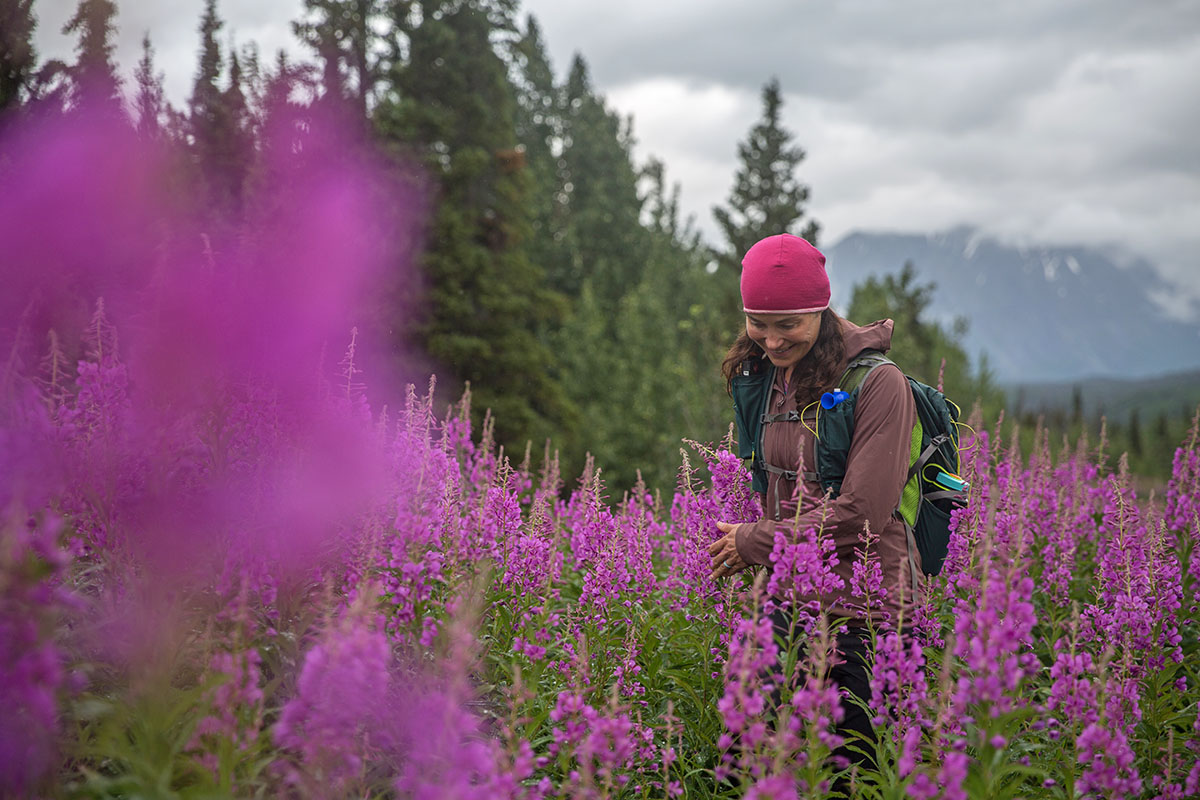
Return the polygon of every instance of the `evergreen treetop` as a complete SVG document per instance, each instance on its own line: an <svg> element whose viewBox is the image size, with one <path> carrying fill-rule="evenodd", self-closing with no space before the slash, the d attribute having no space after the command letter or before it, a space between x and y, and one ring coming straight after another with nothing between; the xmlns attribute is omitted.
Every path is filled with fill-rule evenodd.
<svg viewBox="0 0 1200 800"><path fill-rule="evenodd" d="M222 67L222 60L217 35L224 23L217 15L216 0L206 0L205 7L200 26L201 46L198 67L189 106L189 114L195 127L202 129L211 126L213 120L218 112L220 91L218 83Z"/></svg>
<svg viewBox="0 0 1200 800"><path fill-rule="evenodd" d="M73 16L63 28L63 34L77 34L76 61L68 70L71 81L70 101L76 106L92 103L109 112L121 112L121 83L113 57L115 49L112 39L115 32L114 19L117 13L116 4L110 0L81 0Z"/></svg>
<svg viewBox="0 0 1200 800"><path fill-rule="evenodd" d="M142 39L142 55L135 72L136 93L134 99L135 124L140 136L147 139L156 139L162 134L162 119L165 108L165 94L162 74L155 71L154 62L154 53L148 32Z"/></svg>
<svg viewBox="0 0 1200 800"><path fill-rule="evenodd" d="M36 64L36 53L33 43L33 34L36 27L36 18L32 10L33 0L0 0L0 113L17 104L28 90L28 86L33 77Z"/></svg>
<svg viewBox="0 0 1200 800"><path fill-rule="evenodd" d="M805 205L809 198L809 187L798 180L796 170L805 157L803 149L792 143L793 136L781 123L782 98L779 81L773 77L764 87L762 93L763 111L761 119L750 130L746 140L738 145L739 167L725 207L715 207L713 213L729 246L722 260L736 272L740 271L740 260L753 244L767 236L785 232L798 234L816 246L820 226L810 218L798 231L798 226L805 216Z"/></svg>
<svg viewBox="0 0 1200 800"><path fill-rule="evenodd" d="M384 0L304 0L305 16L292 24L297 37L314 50L322 62L322 93L325 100L347 103L361 120L366 120L374 103L376 88L384 76L385 68L384 48L380 32L386 25L389 3ZM409 3L393 4L406 7Z"/></svg>

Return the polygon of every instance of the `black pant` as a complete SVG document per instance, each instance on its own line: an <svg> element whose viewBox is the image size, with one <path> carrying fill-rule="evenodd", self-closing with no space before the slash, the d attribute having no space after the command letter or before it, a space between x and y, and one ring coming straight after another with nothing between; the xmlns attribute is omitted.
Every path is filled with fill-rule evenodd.
<svg viewBox="0 0 1200 800"><path fill-rule="evenodd" d="M839 663L829 668L827 678L844 692L857 698L865 705L871 697L868 655L869 632L864 628L849 627L845 632L839 632L836 637L837 659ZM864 767L874 768L873 747L875 737L869 710L847 697L843 697L842 704L844 715L842 721L836 725L835 732L847 741L832 752L835 757L841 756ZM777 609L769 616L777 642L787 643L790 631L791 613ZM781 688L777 686L772 695L773 706L777 708L781 700ZM850 732L856 732L867 738L865 742L859 739ZM804 651L802 646L798 658L804 658Z"/></svg>

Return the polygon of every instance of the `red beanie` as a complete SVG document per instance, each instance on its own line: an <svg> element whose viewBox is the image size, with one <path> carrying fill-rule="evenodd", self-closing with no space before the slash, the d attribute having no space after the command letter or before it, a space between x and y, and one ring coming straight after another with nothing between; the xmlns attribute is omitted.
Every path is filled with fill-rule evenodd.
<svg viewBox="0 0 1200 800"><path fill-rule="evenodd" d="M822 311L828 307L831 295L830 284L825 269L825 256L803 238L785 233L767 237L751 247L742 261L741 290L744 312L762 314L795 314Z"/></svg>

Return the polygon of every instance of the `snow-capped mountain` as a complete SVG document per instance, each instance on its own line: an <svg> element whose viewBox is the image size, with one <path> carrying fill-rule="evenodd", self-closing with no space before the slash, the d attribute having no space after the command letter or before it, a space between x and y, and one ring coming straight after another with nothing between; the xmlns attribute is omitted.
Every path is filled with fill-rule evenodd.
<svg viewBox="0 0 1200 800"><path fill-rule="evenodd" d="M984 351L998 379L1005 382L1068 381L1090 376L1143 377L1200 368L1200 319L1185 321L1170 318L1153 298L1177 292L1145 260L1121 267L1100 252L1081 247L1012 247L966 228L931 235L853 232L826 250L835 308L846 310L854 285L868 276L899 272L907 260L913 262L919 284L936 283L932 312L935 318L948 321L961 314L970 323L964 346L974 360Z"/></svg>

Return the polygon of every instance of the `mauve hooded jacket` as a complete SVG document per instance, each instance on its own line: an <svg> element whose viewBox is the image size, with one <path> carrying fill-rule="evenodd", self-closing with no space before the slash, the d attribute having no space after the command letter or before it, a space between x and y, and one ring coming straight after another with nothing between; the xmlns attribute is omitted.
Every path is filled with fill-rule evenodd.
<svg viewBox="0 0 1200 800"><path fill-rule="evenodd" d="M837 563L833 569L842 579L845 587L831 596L799 598L803 601L814 601L829 615L864 622L863 599L851 597L850 584L856 548L862 550L861 536L867 523L878 538L870 557L877 556L883 572L884 604L895 622L903 607L909 607L920 573L920 556L897 511L910 463L911 436L916 420L915 404L906 378L898 367L889 364L876 367L862 384L854 410L854 431L847 459L846 472L839 496L826 502L820 483L803 479L798 494L794 483L770 473L763 509L775 510L775 496L781 497L782 519L776 521L768 514L755 523L743 523L734 530L738 556L749 565L769 565L777 529L792 540L812 526L820 526L836 547ZM815 474L815 448L812 434L802 422L778 422L763 426L762 452L767 463L801 473ZM851 360L865 350L887 351L891 346L892 319L861 326L842 320L845 349L843 373ZM784 392L782 369L777 371L769 402L771 414L797 410L794 395ZM815 405L804 414L809 426L816 427Z"/></svg>

